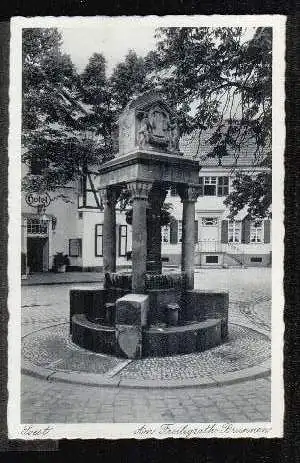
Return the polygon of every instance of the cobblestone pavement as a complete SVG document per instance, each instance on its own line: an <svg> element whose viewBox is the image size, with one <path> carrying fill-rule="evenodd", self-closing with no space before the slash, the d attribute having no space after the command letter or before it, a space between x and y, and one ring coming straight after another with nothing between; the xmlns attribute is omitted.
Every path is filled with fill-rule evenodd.
<svg viewBox="0 0 300 463"><path fill-rule="evenodd" d="M103 274L98 272L72 272L60 273L49 272L45 273L30 274L26 278L21 280L21 286L36 285L43 285L64 284L83 283L92 282L103 283Z"/></svg>
<svg viewBox="0 0 300 463"><path fill-rule="evenodd" d="M196 387L180 389L135 389L95 387L52 382L23 375L21 397L22 423L75 422L236 422L270 421L270 378L263 378L230 385L201 389ZM260 268L250 269L200 269L196 275L196 287L200 289L230 290L230 320L237 322L247 319L255 326L267 328L270 324L270 296L271 292L270 269ZM22 291L22 336L50 325L67 322L69 310L69 293L70 285L59 285L55 286L23 286ZM97 284L89 284L90 287L97 287Z"/></svg>
<svg viewBox="0 0 300 463"><path fill-rule="evenodd" d="M23 375L22 384L22 407L21 422L26 423L127 422L253 422L265 422L270 420L270 381L267 377L248 382L205 389L190 388L178 389L138 389L88 387L79 385L45 381Z"/></svg>
<svg viewBox="0 0 300 463"><path fill-rule="evenodd" d="M179 380L194 379L205 376L210 377L252 367L260 364L270 358L270 344L269 339L253 330L236 325L229 324L229 339L226 343L203 352L158 358L148 358L132 361L116 375L116 378L122 378L154 380ZM124 361L111 356L93 353L74 345L69 338L69 323L42 329L25 337L23 341L23 357L36 365L45 367L57 371L71 371L97 373L103 374L124 363Z"/></svg>

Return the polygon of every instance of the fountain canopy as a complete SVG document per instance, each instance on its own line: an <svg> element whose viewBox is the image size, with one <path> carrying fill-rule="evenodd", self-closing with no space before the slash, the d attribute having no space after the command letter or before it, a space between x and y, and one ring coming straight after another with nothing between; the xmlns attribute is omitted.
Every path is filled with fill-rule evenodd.
<svg viewBox="0 0 300 463"><path fill-rule="evenodd" d="M115 158L103 164L99 170L98 188L104 207L103 240L103 269L105 276L105 288L93 291L71 290L71 311L70 328L74 342L92 350L134 358L150 355L167 355L204 350L225 340L227 336L228 293L207 293L194 290L194 235L195 205L199 192L199 165L196 161L185 158L179 150L179 130L176 113L157 92L149 92L131 100L119 118L119 152ZM161 209L169 187L176 188L182 202L182 255L180 272L169 274L162 273L161 252ZM132 270L130 274L116 273L116 204L123 189L128 189L132 204Z"/></svg>

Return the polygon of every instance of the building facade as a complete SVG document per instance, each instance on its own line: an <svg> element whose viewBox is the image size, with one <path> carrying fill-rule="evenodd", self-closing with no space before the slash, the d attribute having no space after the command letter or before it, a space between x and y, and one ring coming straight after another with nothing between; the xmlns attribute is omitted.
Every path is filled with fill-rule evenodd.
<svg viewBox="0 0 300 463"><path fill-rule="evenodd" d="M52 271L54 255L59 252L69 256L68 270L101 271L103 263L103 212L98 208L100 199L95 199L93 176L81 187L69 186L51 196L51 203L43 210L28 204L28 197L22 194L22 274ZM232 182L237 168L253 175L262 169L249 164L249 158L241 158L238 166L228 157L220 167L213 159L202 163L199 176L200 191L195 210L195 265L201 267L220 267L267 266L271 265L271 221L268 219L258 222L249 221L246 210L241 211L233 221L228 219L229 212L223 202L232 188ZM182 209L180 199L175 190L169 190L165 202L171 204L173 219L169 225L162 227L162 256L164 265L176 266L180 265L181 253L182 223L181 225ZM117 267L122 268L130 267L131 237L131 226L127 224L125 211L117 208Z"/></svg>

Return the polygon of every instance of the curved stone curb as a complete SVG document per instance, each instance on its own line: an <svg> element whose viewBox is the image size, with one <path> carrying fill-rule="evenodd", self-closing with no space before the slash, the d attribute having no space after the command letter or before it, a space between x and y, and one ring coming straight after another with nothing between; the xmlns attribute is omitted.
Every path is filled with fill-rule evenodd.
<svg viewBox="0 0 300 463"><path fill-rule="evenodd" d="M259 365L219 375L205 376L198 378L182 380L154 380L132 379L125 379L109 376L109 372L104 374L77 372L58 371L53 369L35 365L28 360L24 360L21 369L22 373L50 381L54 381L88 386L101 387L112 387L135 388L139 389L144 388L189 388L193 387L204 388L218 387L222 386L269 376L271 372L270 358ZM230 323L245 327L264 335L270 339L270 334L264 330L254 328L246 323L236 323L230 322Z"/></svg>
<svg viewBox="0 0 300 463"><path fill-rule="evenodd" d="M217 387L228 384L232 384L245 381L269 376L271 371L269 360L262 364L250 368L215 376L183 380L153 380L131 379L120 379L116 377L109 377L99 374L75 372L67 372L51 370L43 367L35 366L26 360L22 368L22 373L50 381L54 381L81 385L103 387L146 388L185 388L198 387L202 388Z"/></svg>

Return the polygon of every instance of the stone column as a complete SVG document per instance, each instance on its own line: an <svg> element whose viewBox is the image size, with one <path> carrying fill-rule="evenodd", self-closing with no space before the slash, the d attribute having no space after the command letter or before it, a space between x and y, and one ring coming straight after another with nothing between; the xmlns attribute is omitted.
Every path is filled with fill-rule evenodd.
<svg viewBox="0 0 300 463"><path fill-rule="evenodd" d="M199 192L199 188L196 186L187 186L178 190L183 204L182 221L182 245L181 266L182 272L184 272L186 276L188 289L194 289L194 263L195 241L195 205Z"/></svg>
<svg viewBox="0 0 300 463"><path fill-rule="evenodd" d="M143 294L145 290L146 258L147 256L147 233L146 212L148 196L152 183L136 181L127 184L127 187L131 193L133 204L132 231L132 293Z"/></svg>
<svg viewBox="0 0 300 463"><path fill-rule="evenodd" d="M116 272L116 216L115 207L120 194L120 189L117 187L108 187L99 190L99 192L104 209L103 234L103 269L104 273L112 272Z"/></svg>
<svg viewBox="0 0 300 463"><path fill-rule="evenodd" d="M167 193L166 189L159 185L155 185L152 189L149 195L149 205L150 207L148 211L147 228L148 232L147 241L147 272L156 273L160 274L162 270L161 255L161 208L165 199Z"/></svg>

